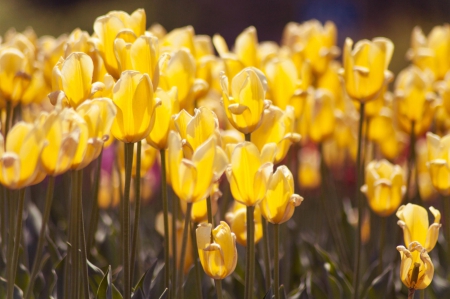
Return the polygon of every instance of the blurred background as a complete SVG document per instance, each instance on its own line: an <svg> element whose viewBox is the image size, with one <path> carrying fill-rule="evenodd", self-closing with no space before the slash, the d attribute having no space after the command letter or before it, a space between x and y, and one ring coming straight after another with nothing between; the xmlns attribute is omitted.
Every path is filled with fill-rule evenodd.
<svg viewBox="0 0 450 299"><path fill-rule="evenodd" d="M450 11L450 0L384 0L370 1L348 0L316 0L312 1L300 0L229 0L225 1L201 0L190 1L176 0L155 0L149 1L132 0L0 0L0 34L3 35L11 26L21 32L29 26L33 27L38 36L47 35L59 36L64 33L69 33L77 27L92 33L92 27L95 19L111 10L123 10L130 13L139 8L144 8L147 15L147 25L158 22L168 30L192 24L197 34L212 35L219 32L230 45L234 44L235 37L246 28L252 25L256 27L260 41L272 40L279 42L285 25L290 21L301 22L314 18L324 22L331 19L338 27L338 45L341 49L347 35L354 40L384 36L390 38L396 47L390 69L396 74L409 63L405 60L405 53L409 47L411 30L416 26L421 26L426 36L433 26L442 24L449 21Z"/></svg>

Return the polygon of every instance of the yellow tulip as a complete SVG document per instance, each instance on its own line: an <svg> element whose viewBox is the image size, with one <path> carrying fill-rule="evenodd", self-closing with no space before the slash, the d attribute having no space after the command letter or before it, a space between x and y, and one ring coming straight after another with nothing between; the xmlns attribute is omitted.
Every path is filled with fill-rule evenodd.
<svg viewBox="0 0 450 299"><path fill-rule="evenodd" d="M448 114L450 114L450 73L448 73L443 79L442 81L439 81L435 83L436 90L438 91L440 96L442 100L442 104Z"/></svg>
<svg viewBox="0 0 450 299"><path fill-rule="evenodd" d="M4 137L0 134L0 183L10 189L18 189L39 183L45 178L45 173L41 170L40 157L45 144L43 137L42 130L38 125L28 124L24 122L17 122L9 132L5 143Z"/></svg>
<svg viewBox="0 0 450 299"><path fill-rule="evenodd" d="M392 75L387 69L393 53L394 47L393 43L389 39L380 37L372 40L362 40L356 43L355 47L352 50L353 42L350 38L346 39L344 47L343 58L343 68L341 72L343 75L345 88L347 93L351 98L360 102L366 102L376 97L377 95L392 77Z"/></svg>
<svg viewBox="0 0 450 299"><path fill-rule="evenodd" d="M247 211L246 206L239 203L235 201L232 211L227 213L225 218L229 224L230 222L231 231L236 235L236 239L237 243L245 247L247 246ZM254 213L254 227L255 225L254 234L254 241L256 245L261 239L263 235L262 222L261 210L259 205L256 205Z"/></svg>
<svg viewBox="0 0 450 299"><path fill-rule="evenodd" d="M196 72L196 65L193 55L186 49L183 48L173 53L164 56L160 63L160 70L159 85L163 90L168 91L173 87L176 87L178 92L178 99L180 104L180 108L188 110L190 113L193 110L195 101L198 97L206 92L208 88L208 84L203 80L195 78Z"/></svg>
<svg viewBox="0 0 450 299"><path fill-rule="evenodd" d="M286 155L292 143L300 142L301 135L294 133L295 118L294 120L294 110L292 106L287 106L284 111L275 106L271 106L264 111L264 115L260 127L253 132L251 136L251 140L258 148L261 152L265 151L264 147L270 143L274 143L277 145L274 163L279 163Z"/></svg>
<svg viewBox="0 0 450 299"><path fill-rule="evenodd" d="M433 119L436 103L436 96L433 90L434 77L430 70L421 71L418 67L412 66L400 72L397 78L395 89L395 105L397 117L401 128L408 133L411 131L411 123L414 122L416 135L420 135L427 131Z"/></svg>
<svg viewBox="0 0 450 299"><path fill-rule="evenodd" d="M140 36L145 33L146 23L146 17L144 9L138 9L130 15L122 11L110 11L107 15L98 17L94 23L94 31L96 35L92 40L96 49L101 56L107 70L110 75L117 79L120 77L120 72L117 60L116 59L114 51L114 42L118 34L121 34L128 31L136 36Z"/></svg>
<svg viewBox="0 0 450 299"><path fill-rule="evenodd" d="M174 127L174 121L172 116L180 110L177 96L177 92L176 88L172 88L168 93L159 88L155 93L155 97L161 100L161 105L155 108L155 124L153 128L150 132L146 139L149 144L159 150L166 149L168 145L168 137L170 129Z"/></svg>
<svg viewBox="0 0 450 299"><path fill-rule="evenodd" d="M195 58L196 56L195 42L194 40L195 34L193 26L185 26L187 27L177 28L168 33L163 36L161 43L161 47L163 52L170 52L179 50L183 48L187 49Z"/></svg>
<svg viewBox="0 0 450 299"><path fill-rule="evenodd" d="M168 162L170 181L175 193L183 200L189 203L194 203L207 197L211 189L213 183L217 181L223 173L226 167L227 159L225 152L217 145L216 137L212 136L207 140L194 151L191 159L183 158L182 141L178 133L172 131L169 135Z"/></svg>
<svg viewBox="0 0 450 299"><path fill-rule="evenodd" d="M400 219L397 223L403 230L404 240L405 244L409 244L412 242L418 242L424 245L425 251L430 252L434 247L438 239L439 229L441 227L440 220L441 216L440 211L432 207L429 208L434 217L434 222L429 226L428 216L427 211L423 207L413 204L401 205L395 215Z"/></svg>
<svg viewBox="0 0 450 299"><path fill-rule="evenodd" d="M418 67L423 70L428 69L432 71L437 79L442 79L450 69L450 26L446 24L442 26L435 26L426 38L420 27L415 27L412 32L411 39L411 47L407 53L407 57Z"/></svg>
<svg viewBox="0 0 450 299"><path fill-rule="evenodd" d="M267 150L268 154L264 152L260 153L257 147L252 142L244 142L235 146L230 158L231 164L226 168L226 173L230 186L232 194L235 200L247 206L255 206L263 199L266 194L268 184L273 172L273 166L272 162L273 156L269 157L275 150ZM274 143L272 147L276 147Z"/></svg>
<svg viewBox="0 0 450 299"><path fill-rule="evenodd" d="M142 74L136 71L126 71L121 74L120 78L116 83L114 87L113 100L117 108L117 114L112 126L111 131L112 135L117 139L123 142L128 143L137 142L147 137L153 127L155 119L154 112L156 107L161 104L161 100L155 98L151 81L148 74Z"/></svg>
<svg viewBox="0 0 450 299"><path fill-rule="evenodd" d="M282 109L285 109L287 105L291 105L291 101L292 101L295 94L299 88L299 78L296 67L291 59L280 59L276 58L270 60L265 66L264 70L267 77L269 90L273 104L277 106Z"/></svg>
<svg viewBox="0 0 450 299"><path fill-rule="evenodd" d="M127 70L133 70L148 74L152 82L154 90L157 88L159 79L159 70L158 65L159 53L157 44L158 40L156 37L148 35L142 35L138 37L132 36L130 41L124 39L120 37L117 37L114 42L114 50L118 63L120 72Z"/></svg>
<svg viewBox="0 0 450 299"><path fill-rule="evenodd" d="M143 178L147 172L151 169L155 162L158 154L158 151L147 143L145 139L141 141L141 158L140 177ZM121 171L125 173L125 157L124 153L125 147L123 143L117 143L117 153L118 163ZM132 177L136 176L137 151L137 142L134 146L134 150L132 166Z"/></svg>
<svg viewBox="0 0 450 299"><path fill-rule="evenodd" d="M47 85L51 86L52 83L53 71L54 66L57 64L60 58L65 56L65 52L67 40L67 35L64 34L57 38L49 36L44 36L38 39L40 52L42 59L43 68L44 76Z"/></svg>
<svg viewBox="0 0 450 299"><path fill-rule="evenodd" d="M22 95L21 100L22 105L37 104L41 104L45 99L46 101L48 94L52 91L47 85L45 81L44 74L41 70L36 70L32 75L30 83L25 91Z"/></svg>
<svg viewBox="0 0 450 299"><path fill-rule="evenodd" d="M14 106L20 101L27 88L30 83L31 77L31 63L28 57L18 49L12 47L4 46L0 51L0 95L5 99L12 102Z"/></svg>
<svg viewBox="0 0 450 299"><path fill-rule="evenodd" d="M85 147L80 144L80 137L82 137L82 141L86 142L86 134L80 135L87 130L86 125L80 122L72 122L72 115L76 113L72 110L67 108L60 111L54 111L50 114L42 113L39 118L38 122L48 143L42 152L41 161L43 168L48 175L55 176L62 174L71 168L74 159L77 152L78 147Z"/></svg>
<svg viewBox="0 0 450 299"><path fill-rule="evenodd" d="M207 200L201 200L196 202L192 205L191 218L192 223L200 223L208 221L207 206ZM217 213L218 205L218 199L222 194L219 189L219 183L213 183L209 196L209 200L211 201L211 211L213 217ZM187 203L184 201L180 201L180 205L182 210L185 215L187 208Z"/></svg>
<svg viewBox="0 0 450 299"><path fill-rule="evenodd" d="M317 78L316 85L317 88L327 89L329 91L333 94L334 104L335 108L344 111L346 103L344 100L344 93L339 74L339 69L341 68L340 64L336 61L331 61L325 72L321 76Z"/></svg>
<svg viewBox="0 0 450 299"><path fill-rule="evenodd" d="M262 72L255 68L245 68L232 79L231 86L231 95L230 92L228 79L224 74L221 79L221 83L223 94L223 101L227 117L230 122L236 129L245 134L251 133L257 129L261 123L264 110L270 106L271 102L265 99L265 94L267 90L267 80Z"/></svg>
<svg viewBox="0 0 450 299"><path fill-rule="evenodd" d="M320 166L321 161L320 156L317 150L305 147L301 149L299 156L300 166L298 170L298 180L299 184L302 188L309 189L314 189L319 187L321 183Z"/></svg>
<svg viewBox="0 0 450 299"><path fill-rule="evenodd" d="M300 205L303 200L303 198L297 194L294 194L294 182L292 174L286 166L283 165L278 167L271 179L268 185L266 196L264 198L260 203L261 213L266 220L274 224L280 224L289 220L292 216L296 207Z"/></svg>
<svg viewBox="0 0 450 299"><path fill-rule="evenodd" d="M316 143L320 143L332 136L335 126L335 113L333 96L327 89L317 89L314 93L307 96L303 114L297 124L297 131L299 131L302 137L309 139Z"/></svg>
<svg viewBox="0 0 450 299"><path fill-rule="evenodd" d="M218 129L219 126L217 117L213 111L205 107L201 107L194 110L194 116L191 116L186 110L182 110L181 112L174 116L174 121L176 128L180 135L183 141L183 145L185 156L189 158L193 155L194 151L212 136L215 136L220 146L220 133Z"/></svg>
<svg viewBox="0 0 450 299"><path fill-rule="evenodd" d="M428 162L428 154L427 143L425 139L419 139L416 144L416 163L418 179L418 190L421 198L424 202L428 202L433 200L437 198L438 194L437 190L433 186L431 178L430 173L427 166Z"/></svg>
<svg viewBox="0 0 450 299"><path fill-rule="evenodd" d="M433 278L434 274L434 266L430 258L426 249L418 242L411 242L407 250L404 246L397 246L397 249L400 253L401 257L400 274L400 278L406 287L410 290L424 289L429 286Z"/></svg>
<svg viewBox="0 0 450 299"><path fill-rule="evenodd" d="M230 275L234 270L237 264L237 259L236 238L235 234L231 232L230 228L226 222L221 221L219 225L212 231L212 224L208 223L204 223L199 225L196 231L197 239L197 245L200 261L205 272L209 276L214 279L223 279Z"/></svg>
<svg viewBox="0 0 450 299"><path fill-rule="evenodd" d="M111 127L117 112L117 110L113 102L107 98L97 98L92 100L88 100L82 103L76 110L76 111L86 122L88 130L88 136L86 153L82 162L78 167L78 169L83 168L99 156L104 144L109 138Z"/></svg>
<svg viewBox="0 0 450 299"><path fill-rule="evenodd" d="M404 184L403 174L400 166L391 164L386 160L382 160L380 161L371 161L366 167L366 171L365 175L366 179L366 184L361 187L361 191L367 196L369 205L372 210L381 217L386 217L392 214L400 205L407 188Z"/></svg>
<svg viewBox="0 0 450 299"><path fill-rule="evenodd" d="M450 135L447 135L441 138L437 135L428 132L427 135L428 156L428 163L427 163L433 186L438 190L438 192L444 195L450 195L450 168L449 161L450 161L448 152L450 148Z"/></svg>
<svg viewBox="0 0 450 299"><path fill-rule="evenodd" d="M55 105L61 100L63 100L63 105L67 105L71 107L76 108L83 102L89 98L95 92L97 88L102 88L103 84L92 84L93 68L93 62L89 55L81 52L74 52L65 59L61 58L55 66L53 70L52 89L55 91L49 95L51 101Z"/></svg>

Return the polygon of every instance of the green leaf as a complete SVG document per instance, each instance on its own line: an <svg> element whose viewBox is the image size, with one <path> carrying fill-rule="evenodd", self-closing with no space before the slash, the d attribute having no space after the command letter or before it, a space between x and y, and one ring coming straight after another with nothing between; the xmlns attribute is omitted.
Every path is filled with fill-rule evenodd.
<svg viewBox="0 0 450 299"><path fill-rule="evenodd" d="M393 273L393 269L392 266L388 266L382 274L374 279L368 291L366 299L371 299L388 298L392 290Z"/></svg>
<svg viewBox="0 0 450 299"><path fill-rule="evenodd" d="M151 286L148 294L146 294L147 298L160 298L163 293L165 292L165 288L163 280L164 280L164 272L165 266L163 265L160 269L156 270L156 274L155 279L151 282ZM144 280L149 280L153 277L149 277ZM144 281L144 288L147 284L148 283Z"/></svg>
<svg viewBox="0 0 450 299"><path fill-rule="evenodd" d="M99 286L102 280L105 275L102 270L93 264L88 260L87 261L88 268L89 284L91 289L93 293L97 293L98 291Z"/></svg>
<svg viewBox="0 0 450 299"><path fill-rule="evenodd" d="M30 274L29 272L23 264L19 264L17 271L15 281L15 283L21 290L25 290L29 283L30 279Z"/></svg>
<svg viewBox="0 0 450 299"><path fill-rule="evenodd" d="M109 266L108 269L100 283L97 294L97 299L121 299L123 298L119 291L117 289L112 283L112 275L111 266Z"/></svg>
<svg viewBox="0 0 450 299"><path fill-rule="evenodd" d="M6 298L6 292L8 283L7 282L3 277L0 277L0 298ZM23 297L23 291L16 285L14 285L13 298L14 299L22 299Z"/></svg>

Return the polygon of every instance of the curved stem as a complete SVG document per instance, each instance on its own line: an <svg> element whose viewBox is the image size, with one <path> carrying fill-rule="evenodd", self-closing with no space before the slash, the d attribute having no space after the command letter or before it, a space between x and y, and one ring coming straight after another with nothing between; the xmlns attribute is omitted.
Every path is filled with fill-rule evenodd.
<svg viewBox="0 0 450 299"><path fill-rule="evenodd" d="M215 284L217 296L217 299L221 299L223 298L222 285L222 280L218 279L216 281L215 279Z"/></svg>
<svg viewBox="0 0 450 299"><path fill-rule="evenodd" d="M93 186L93 195L91 212L89 224L89 228L87 240L87 251L90 255L91 250L95 243L95 234L97 230L99 214L98 197L99 193L99 189L101 174L101 170L103 151L103 147L98 158L97 157L97 162Z"/></svg>
<svg viewBox="0 0 450 299"><path fill-rule="evenodd" d="M265 269L265 283L266 291L269 290L271 282L271 271L270 267L269 248L269 238L267 228L267 222L266 220L263 216L262 219L263 239L262 247L263 246L264 267Z"/></svg>
<svg viewBox="0 0 450 299"><path fill-rule="evenodd" d="M16 272L18 264L19 250L20 246L20 242L22 231L22 226L23 212L24 204L25 188L19 189L19 204L17 210L16 227L15 232L13 252L12 258L10 266L11 267L10 272L10 276L8 279L8 299L13 299L13 294L15 282Z"/></svg>
<svg viewBox="0 0 450 299"><path fill-rule="evenodd" d="M254 214L255 206L247 206L246 217L247 215L247 245L246 249L247 254L246 265L246 275L245 273L246 283L245 287L246 289L246 299L253 299L253 293L254 271L254 262L255 258L254 249L255 245L254 240L254 232L255 228L254 221Z"/></svg>
<svg viewBox="0 0 450 299"><path fill-rule="evenodd" d="M180 264L177 281L178 281L178 285L177 290L175 296L176 299L183 299L184 294L182 289L183 285L184 267L186 251L187 244L188 232L190 227L190 223L192 207L193 203L187 203L187 208L185 218L184 228L182 242L180 261Z"/></svg>
<svg viewBox="0 0 450 299"><path fill-rule="evenodd" d="M141 167L141 140L137 144L136 164L135 187L135 212L134 217L133 234L132 238L131 257L131 263L130 282L133 283L133 280L136 262L137 242L139 229L139 225L141 205L141 195L140 193L141 175L140 171Z"/></svg>
<svg viewBox="0 0 450 299"><path fill-rule="evenodd" d="M166 176L167 176L165 150L160 150L161 164L161 184L163 208L164 220L164 249L165 271L165 275L164 284L165 288L169 288L169 279L170 271L169 273L170 263L169 235L168 205L167 187ZM174 247L173 251L174 262L175 266L172 275L174 279L176 276L176 251ZM172 234L176 237L176 226L172 226ZM174 291L176 287L175 278L172 284L174 284ZM172 216L175 218L175 215Z"/></svg>
<svg viewBox="0 0 450 299"><path fill-rule="evenodd" d="M123 227L122 235L123 241L123 251L122 255L124 271L124 299L130 299L131 297L130 265L130 190L132 170L134 146L134 143L125 143L125 181L124 198L122 206L123 211L122 215Z"/></svg>
<svg viewBox="0 0 450 299"><path fill-rule="evenodd" d="M30 292L33 288L38 269L41 263L42 255L45 239L47 223L49 219L53 197L55 177L53 176L49 176L47 188L47 192L46 197L44 212L42 220L42 224L41 228L36 252L31 274L30 277L30 281L25 291L24 296L25 299L30 299Z"/></svg>
<svg viewBox="0 0 450 299"><path fill-rule="evenodd" d="M358 290L359 290L360 267L361 245L362 216L363 211L362 206L362 201L360 189L363 181L362 174L361 158L362 142L362 132L364 119L364 115L365 103L360 103L360 114L358 134L357 162L357 167L356 171L357 179L356 199L358 207L358 223L356 235L355 253L356 255L354 266L354 280L353 278L354 285L354 289L353 298L358 299L359 294Z"/></svg>
<svg viewBox="0 0 450 299"><path fill-rule="evenodd" d="M279 224L274 224L274 284L273 291L275 295L275 299L279 299L280 298L279 289Z"/></svg>

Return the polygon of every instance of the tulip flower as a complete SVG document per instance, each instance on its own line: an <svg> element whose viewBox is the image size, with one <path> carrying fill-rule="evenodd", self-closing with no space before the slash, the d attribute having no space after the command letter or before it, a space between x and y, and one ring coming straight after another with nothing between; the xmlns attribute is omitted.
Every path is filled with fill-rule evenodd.
<svg viewBox="0 0 450 299"><path fill-rule="evenodd" d="M353 42L349 37L345 41L343 57L344 64L341 70L344 79L346 92L353 99L364 103L376 97L377 95L392 77L392 75L387 69L393 53L394 47L393 43L389 39L379 37L371 41L365 40L358 41L352 50Z"/></svg>
<svg viewBox="0 0 450 299"><path fill-rule="evenodd" d="M182 141L177 132L170 132L169 136L168 159L168 166L171 183L175 193L183 200L189 203L194 203L207 197L210 191L212 184L218 180L225 170L227 161L226 153L217 145L216 137L212 136L207 140L194 151L191 159L183 158Z"/></svg>
<svg viewBox="0 0 450 299"><path fill-rule="evenodd" d="M393 165L386 160L382 160L380 161L371 161L366 167L366 184L362 186L361 190L367 197L370 208L377 214L382 217L386 217L392 214L399 207L406 192L406 187L404 183L403 175L401 167L397 165Z"/></svg>
<svg viewBox="0 0 450 299"><path fill-rule="evenodd" d="M282 110L275 106L271 106L265 110L262 122L259 128L254 131L251 136L251 140L258 148L261 152L265 150L264 147L270 143L274 143L277 145L274 163L277 163L284 159L292 143L300 142L301 135L294 133L294 125L295 121L294 116L294 110L292 106L287 106L285 111Z"/></svg>
<svg viewBox="0 0 450 299"><path fill-rule="evenodd" d="M320 165L321 161L320 156L317 150L309 148L304 148L300 150L299 158L301 162L298 171L298 182L302 188L309 189L314 189L319 187L321 183Z"/></svg>
<svg viewBox="0 0 450 299"><path fill-rule="evenodd" d="M255 68L246 68L239 73L232 79L231 86L231 94L228 92L230 91L227 77L224 74L221 79L221 83L223 94L223 101L227 118L236 129L245 134L251 133L257 129L261 123L264 110L270 106L270 101L265 100L265 94L267 90L267 80L262 72Z"/></svg>
<svg viewBox="0 0 450 299"><path fill-rule="evenodd" d="M395 109L399 124L402 129L407 132L411 132L412 123L414 123L414 130L416 135L420 135L427 131L431 124L436 106L436 96L433 90L434 77L430 70L421 71L418 67L412 66L400 72L397 78L395 86Z"/></svg>
<svg viewBox="0 0 450 299"><path fill-rule="evenodd" d="M4 137L0 134L0 183L10 189L18 189L39 183L45 178L45 173L41 170L40 157L46 141L43 138L42 129L36 125L28 124L24 122L17 122L9 132L5 143Z"/></svg>
<svg viewBox="0 0 450 299"><path fill-rule="evenodd" d="M247 206L255 206L264 198L270 178L272 175L273 169L272 158L264 152L260 153L258 149L253 143L248 142L244 142L235 146L230 159L231 163L226 170L226 174L229 182L232 194L235 200ZM271 146L274 147L275 143Z"/></svg>
<svg viewBox="0 0 450 299"><path fill-rule="evenodd" d="M226 220L230 224L231 230L236 236L237 243L245 247L247 247L248 242L247 237L247 217L246 206L237 202L235 202L232 210L225 215ZM255 229L254 234L254 243L256 244L262 239L263 235L261 209L259 205L256 205L254 212L254 225Z"/></svg>
<svg viewBox="0 0 450 299"><path fill-rule="evenodd" d="M96 98L96 99L85 101L76 109L77 113L85 120L88 130L88 138L87 142L88 144L85 155L82 162L78 165L78 169L83 168L98 157L103 148L104 142L109 139L110 131L113 122L117 112L117 109L111 100L107 98Z"/></svg>
<svg viewBox="0 0 450 299"><path fill-rule="evenodd" d="M195 32L193 26L186 26L181 28L177 28L164 35L161 41L161 48L166 52L176 51L182 48L188 49L191 54L196 58L196 51L194 37L195 39Z"/></svg>
<svg viewBox="0 0 450 299"><path fill-rule="evenodd" d="M20 101L30 83L31 77L31 62L27 56L18 49L13 47L4 46L0 51L0 95L5 99L11 101L16 104Z"/></svg>
<svg viewBox="0 0 450 299"><path fill-rule="evenodd" d="M108 73L112 76L117 79L120 77L120 73L118 63L114 51L114 42L117 35L126 32L136 36L140 36L144 34L146 26L146 17L144 9L138 9L130 15L122 11L110 11L107 15L98 17L94 23L94 31L96 35L92 40L98 53L101 55Z"/></svg>
<svg viewBox="0 0 450 299"><path fill-rule="evenodd" d="M112 126L111 131L112 135L117 139L126 143L138 142L146 137L152 129L154 124L155 118L154 114L155 108L161 104L161 100L154 97L153 87L148 74L142 74L136 71L126 71L121 74L120 78L116 83L114 87L113 100L117 109L117 114Z"/></svg>
<svg viewBox="0 0 450 299"><path fill-rule="evenodd" d="M401 257L400 274L400 278L404 284L409 289L410 293L418 289L424 289L429 286L433 278L434 272L434 267L426 249L418 242L411 242L407 250L404 246L397 246L397 249L400 253Z"/></svg>
<svg viewBox="0 0 450 299"><path fill-rule="evenodd" d="M426 38L422 30L420 27L415 27L412 32L411 39L411 47L407 53L407 58L411 60L417 66L421 69L424 70L428 69L432 71L437 79L442 79L450 69L450 26L446 24L442 26L435 26Z"/></svg>
<svg viewBox="0 0 450 299"><path fill-rule="evenodd" d="M99 82L92 84L93 68L93 62L89 55L81 52L74 52L67 57L67 59L61 58L55 66L53 70L52 88L54 91L49 96L51 103L55 105L62 99L63 104L71 107L76 108L98 90L103 88L103 84Z"/></svg>
<svg viewBox="0 0 450 299"><path fill-rule="evenodd" d="M438 136L429 132L427 134L428 160L427 164L431 178L432 185L438 190L438 192L444 195L450 195L450 176L449 153L448 153L450 146L450 135L447 135L441 138Z"/></svg>
<svg viewBox="0 0 450 299"><path fill-rule="evenodd" d="M261 213L267 221L276 224L280 224L289 220L292 216L296 207L300 205L303 200L303 198L297 194L294 194L294 183L292 174L286 166L283 165L278 167L271 179L269 183L266 195L260 204L261 209Z"/></svg>
<svg viewBox="0 0 450 299"><path fill-rule="evenodd" d="M433 249L438 239L439 229L441 226L440 221L441 215L438 209L431 207L429 208L435 219L433 223L428 228L428 215L426 209L420 206L412 204L409 204L400 206L396 214L396 216L400 219L397 223L403 230L405 244L409 244L416 241L424 245L425 250L429 252Z"/></svg>
<svg viewBox="0 0 450 299"><path fill-rule="evenodd" d="M317 79L316 87L319 88L326 89L332 93L333 95L334 104L335 108L345 112L346 101L344 99L344 92L343 87L341 83L341 79L339 75L339 69L341 68L340 64L336 61L331 61L325 72Z"/></svg>
<svg viewBox="0 0 450 299"><path fill-rule="evenodd" d="M429 202L437 198L438 194L439 194L433 185L428 167L428 156L427 141L424 139L419 139L416 144L416 160L418 181L417 185L420 197L424 202Z"/></svg>
<svg viewBox="0 0 450 299"><path fill-rule="evenodd" d="M199 225L196 231L199 256L203 269L207 275L214 279L223 279L230 275L234 270L237 264L237 259L236 238L235 234L231 232L230 228L226 222L222 221L213 231L211 223L204 223Z"/></svg>

